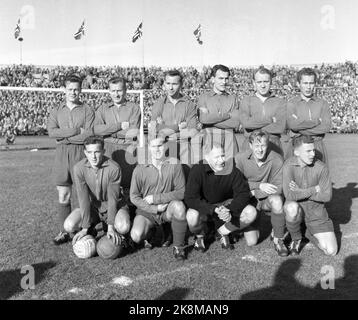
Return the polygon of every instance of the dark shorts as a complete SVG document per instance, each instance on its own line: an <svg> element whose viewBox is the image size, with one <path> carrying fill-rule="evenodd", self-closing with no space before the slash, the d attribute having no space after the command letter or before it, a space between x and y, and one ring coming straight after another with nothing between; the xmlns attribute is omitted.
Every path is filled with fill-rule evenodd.
<svg viewBox="0 0 358 320"><path fill-rule="evenodd" d="M101 212L95 207L91 205L91 217L90 221L91 225L95 225L94 226L101 222L106 224L107 226L107 220L108 216L107 211ZM130 215L130 210L128 206L126 205L119 209L123 209L126 210Z"/></svg>
<svg viewBox="0 0 358 320"><path fill-rule="evenodd" d="M329 217L326 209L324 204L311 201L308 201L299 203L302 210L303 218L307 228L311 234L314 234L328 232L334 232L334 228L332 220Z"/></svg>
<svg viewBox="0 0 358 320"><path fill-rule="evenodd" d="M268 197L260 200L255 197L251 197L250 199L250 203L249 204L256 208L258 212L261 211L262 211L269 215L271 211L266 209L266 208L270 207L270 204L268 200Z"/></svg>
<svg viewBox="0 0 358 320"><path fill-rule="evenodd" d="M144 210L138 210L137 208L136 213L136 215L140 215L145 217L149 220L150 220L153 225L161 225L166 222L168 222L164 217L166 211L161 213L155 214L143 211Z"/></svg>
<svg viewBox="0 0 358 320"><path fill-rule="evenodd" d="M70 186L74 183L73 172L73 168L75 164L85 157L84 152L84 146L80 145L68 144L69 145L62 144L58 144L56 147L55 162L53 172L54 172L55 182L56 186Z"/></svg>

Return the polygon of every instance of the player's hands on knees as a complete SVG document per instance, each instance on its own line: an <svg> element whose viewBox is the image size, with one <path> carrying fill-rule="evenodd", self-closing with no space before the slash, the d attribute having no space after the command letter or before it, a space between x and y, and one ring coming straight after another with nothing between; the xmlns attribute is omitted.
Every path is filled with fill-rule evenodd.
<svg viewBox="0 0 358 320"><path fill-rule="evenodd" d="M115 245L119 245L120 241L120 237L118 233L115 230L113 226L114 225L108 225L107 237L112 240Z"/></svg>
<svg viewBox="0 0 358 320"><path fill-rule="evenodd" d="M154 203L154 199L153 195L148 195L142 200L146 201L149 205L152 205Z"/></svg>
<svg viewBox="0 0 358 320"><path fill-rule="evenodd" d="M75 234L72 240L72 245L73 245L79 240L82 238L87 235L87 233L88 229L82 229L82 230Z"/></svg>
<svg viewBox="0 0 358 320"><path fill-rule="evenodd" d="M224 206L220 206L220 207L215 208L215 211L218 215L219 219L220 219L225 222L230 222L231 220L231 214L229 209Z"/></svg>
<svg viewBox="0 0 358 320"><path fill-rule="evenodd" d="M262 191L268 194L275 194L277 191L277 186L274 185L269 183L260 183L259 188Z"/></svg>
<svg viewBox="0 0 358 320"><path fill-rule="evenodd" d="M166 204L160 204L157 206L157 210L159 213L163 212L167 209L168 205L168 203Z"/></svg>

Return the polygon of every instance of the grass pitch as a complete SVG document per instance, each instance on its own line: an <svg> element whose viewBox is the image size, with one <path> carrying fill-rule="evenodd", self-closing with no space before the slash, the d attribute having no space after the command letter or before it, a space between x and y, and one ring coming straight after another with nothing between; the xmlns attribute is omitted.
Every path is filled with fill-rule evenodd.
<svg viewBox="0 0 358 320"><path fill-rule="evenodd" d="M333 186L333 199L328 205L328 211L334 223L341 248L337 256L332 258L326 257L317 249L310 245L306 246L298 257L279 258L269 239L270 225L268 217L261 220L263 230L262 241L256 247L248 248L243 239L235 244L235 250L228 252L222 250L216 241L204 254L191 251L186 261L178 262L173 259L172 248L155 248L151 251L142 250L111 261L105 261L97 257L86 260L78 259L74 254L70 243L57 247L52 244L52 238L58 231L56 216L53 207L58 195L53 184L51 170L54 157L54 150L0 152L0 248L0 299L191 299L204 300L235 299L358 299L358 169L358 135L327 135L326 142L330 160L329 164ZM32 265L35 270L35 288L28 290L21 289L22 267ZM28 149L54 146L45 137L35 138L19 138L16 146L32 145ZM334 289L322 290L321 285L327 270L334 271Z"/></svg>

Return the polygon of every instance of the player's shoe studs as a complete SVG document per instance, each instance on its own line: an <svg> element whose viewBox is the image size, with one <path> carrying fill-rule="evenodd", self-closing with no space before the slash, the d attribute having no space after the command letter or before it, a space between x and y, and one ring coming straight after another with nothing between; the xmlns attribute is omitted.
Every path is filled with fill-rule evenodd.
<svg viewBox="0 0 358 320"><path fill-rule="evenodd" d="M71 239L69 233L61 231L60 232L53 240L53 243L56 245L60 245L64 243L69 242Z"/></svg>
<svg viewBox="0 0 358 320"><path fill-rule="evenodd" d="M301 244L301 239L297 239L299 240L292 240L289 246L289 248L291 255L295 256L300 254Z"/></svg>
<svg viewBox="0 0 358 320"><path fill-rule="evenodd" d="M144 240L144 249L149 250L153 249L153 245L147 240Z"/></svg>
<svg viewBox="0 0 358 320"><path fill-rule="evenodd" d="M204 237L202 236L197 236L194 243L194 249L197 251L204 252L206 248L205 249Z"/></svg>
<svg viewBox="0 0 358 320"><path fill-rule="evenodd" d="M179 247L175 246L173 248L173 253L176 260L184 260L186 259L185 250L183 247Z"/></svg>
<svg viewBox="0 0 358 320"><path fill-rule="evenodd" d="M225 235L221 235L220 240L221 246L223 249L227 249L231 250L235 248L233 246L230 242L229 236Z"/></svg>
<svg viewBox="0 0 358 320"><path fill-rule="evenodd" d="M277 238L275 239L274 240L274 247L279 256L284 257L288 256L289 252L285 244L284 243L283 239Z"/></svg>

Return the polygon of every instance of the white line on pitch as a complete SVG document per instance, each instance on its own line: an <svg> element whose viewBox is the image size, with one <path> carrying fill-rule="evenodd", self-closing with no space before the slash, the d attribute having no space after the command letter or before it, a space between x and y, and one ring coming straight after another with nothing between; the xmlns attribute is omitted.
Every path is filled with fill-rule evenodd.
<svg viewBox="0 0 358 320"><path fill-rule="evenodd" d="M348 234L341 237L345 238L354 238L358 237L358 233L352 233L350 234Z"/></svg>

